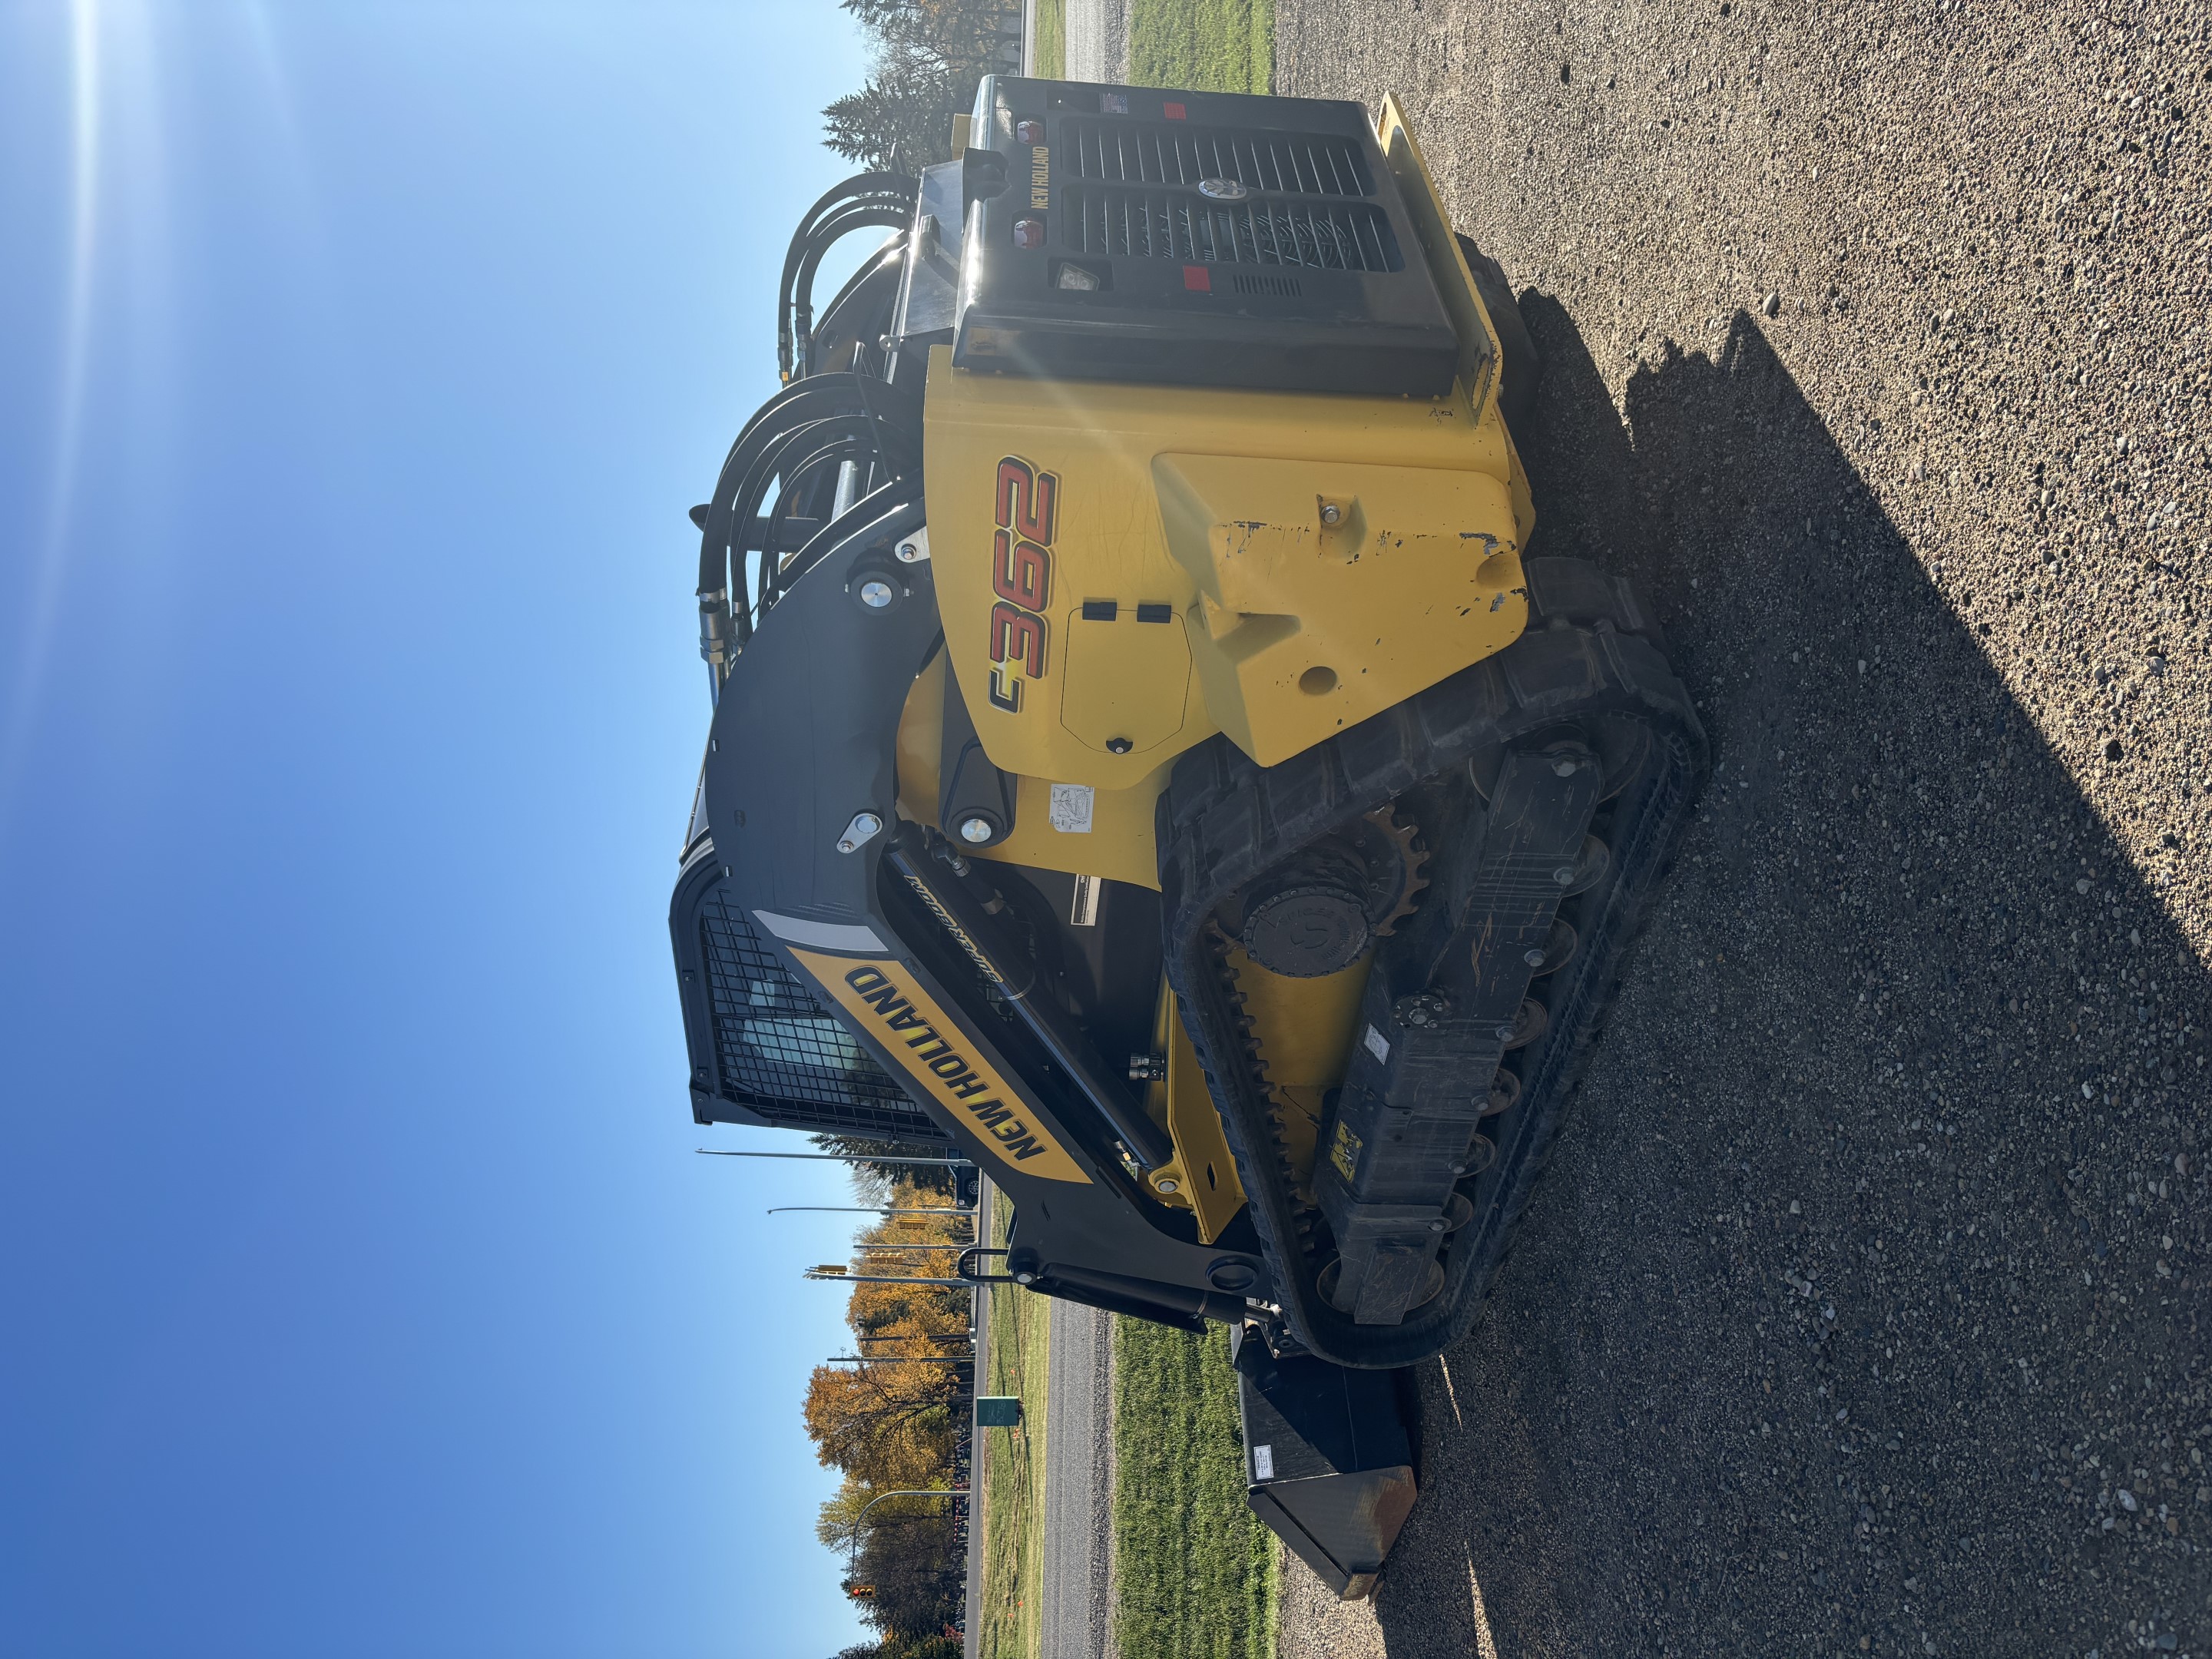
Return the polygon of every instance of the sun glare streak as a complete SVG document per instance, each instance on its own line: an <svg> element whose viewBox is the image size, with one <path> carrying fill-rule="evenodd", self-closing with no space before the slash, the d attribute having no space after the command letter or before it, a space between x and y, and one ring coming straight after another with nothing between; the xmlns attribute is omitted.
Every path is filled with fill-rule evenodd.
<svg viewBox="0 0 2212 1659"><path fill-rule="evenodd" d="M1469 1549L1466 1557L1471 1604L1471 1619L1476 1659L1498 1659L1498 1648L1488 1618L1486 1603Z"/></svg>
<svg viewBox="0 0 2212 1659"><path fill-rule="evenodd" d="M33 719L50 652L63 587L67 544L75 518L88 381L98 247L101 131L100 0L70 0L70 222L52 467L16 660L15 683L0 745L0 825L11 815L16 779L32 731Z"/></svg>
<svg viewBox="0 0 2212 1659"><path fill-rule="evenodd" d="M296 218L307 218L314 204L314 195L307 173L298 106L276 27L265 0L240 0L251 59L276 133L276 142L269 149L292 198L288 205Z"/></svg>

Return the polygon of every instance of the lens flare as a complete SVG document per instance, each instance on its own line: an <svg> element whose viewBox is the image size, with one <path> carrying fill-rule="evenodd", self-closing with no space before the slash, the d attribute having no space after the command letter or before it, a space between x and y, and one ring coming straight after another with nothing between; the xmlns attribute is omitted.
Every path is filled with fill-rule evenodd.
<svg viewBox="0 0 2212 1659"><path fill-rule="evenodd" d="M0 740L0 815L12 801L14 781L31 733L33 709L49 654L63 584L65 549L74 516L88 375L98 242L102 93L100 0L70 0L70 228L52 471L47 486L45 521L38 536L13 690Z"/></svg>

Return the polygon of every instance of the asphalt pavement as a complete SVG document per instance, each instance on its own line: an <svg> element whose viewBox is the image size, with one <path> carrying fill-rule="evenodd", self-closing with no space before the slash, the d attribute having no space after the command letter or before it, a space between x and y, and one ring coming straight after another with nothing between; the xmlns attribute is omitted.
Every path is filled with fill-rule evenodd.
<svg viewBox="0 0 2212 1659"><path fill-rule="evenodd" d="M1068 79L1119 83L1127 78L1128 58L1128 0L1064 0L1066 72Z"/></svg>
<svg viewBox="0 0 2212 1659"><path fill-rule="evenodd" d="M1051 1304L1043 1489L1043 1557L1041 1570L1042 1654L1052 1659L1112 1659L1111 1524L1113 1446L1111 1316L1056 1298Z"/></svg>
<svg viewBox="0 0 2212 1659"><path fill-rule="evenodd" d="M2212 1654L2212 1403L2206 1389L2208 1024L2212 1024L2212 556L2206 534L2212 251L2206 6L1956 2L1831 8L1707 0L1516 9L1466 0L1277 0L1279 91L1406 102L1456 222L1504 264L1549 366L1528 449L1546 551L1588 556L1643 585L1714 736L1718 769L1480 1327L1422 1379L1424 1492L1372 1605L1333 1607L1293 1563L1283 1650L1294 1656Z"/></svg>

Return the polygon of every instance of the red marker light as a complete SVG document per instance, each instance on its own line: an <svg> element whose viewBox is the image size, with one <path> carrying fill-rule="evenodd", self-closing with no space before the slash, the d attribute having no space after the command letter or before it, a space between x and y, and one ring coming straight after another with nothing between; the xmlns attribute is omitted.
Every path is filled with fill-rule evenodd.
<svg viewBox="0 0 2212 1659"><path fill-rule="evenodd" d="M1031 250L1042 247L1045 240L1045 227L1042 221L1031 217L1015 220L1012 228L1012 240L1017 249Z"/></svg>
<svg viewBox="0 0 2212 1659"><path fill-rule="evenodd" d="M1170 101L1164 104L1164 118L1174 120L1182 120L1187 118L1186 105L1178 101Z"/></svg>
<svg viewBox="0 0 2212 1659"><path fill-rule="evenodd" d="M1018 143L1028 145L1038 144L1045 141L1045 124L1036 120L1021 120L1015 125L1015 136Z"/></svg>
<svg viewBox="0 0 2212 1659"><path fill-rule="evenodd" d="M1211 293L1210 270L1205 265L1186 264L1183 268L1183 276L1187 291Z"/></svg>

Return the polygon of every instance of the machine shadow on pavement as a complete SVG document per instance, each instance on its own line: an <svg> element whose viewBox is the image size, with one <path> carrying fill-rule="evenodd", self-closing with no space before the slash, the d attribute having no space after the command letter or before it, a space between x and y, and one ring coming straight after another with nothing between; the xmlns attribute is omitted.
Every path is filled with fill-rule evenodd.
<svg viewBox="0 0 2212 1659"><path fill-rule="evenodd" d="M1652 917L1482 1324L1443 1360L1422 1367L1423 1493L1380 1585L1375 1608L1389 1655L2077 1654L2172 1631L2181 1650L2208 1643L2206 1540L2203 1222L2175 1200L2201 1181L2206 970L2084 800L2075 772L2129 757L2054 753L1989 659L1972 618L2005 596L1942 593L1747 314L1737 314L1717 356L1666 350L1627 380L1625 422L1562 307L1532 290L1522 305L1548 364L1530 456L1541 545L1633 576L1657 607L1715 743L1716 779Z"/></svg>

